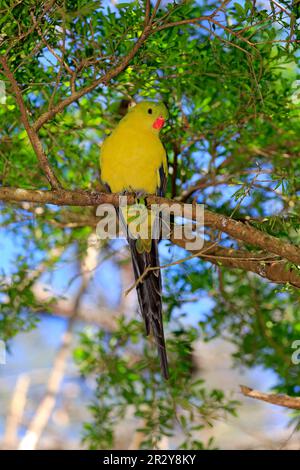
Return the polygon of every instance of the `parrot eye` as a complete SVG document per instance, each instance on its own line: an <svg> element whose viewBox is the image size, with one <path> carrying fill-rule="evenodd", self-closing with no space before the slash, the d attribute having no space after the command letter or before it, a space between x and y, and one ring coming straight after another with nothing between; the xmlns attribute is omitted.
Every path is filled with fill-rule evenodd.
<svg viewBox="0 0 300 470"><path fill-rule="evenodd" d="M152 112L153 112L151 108L148 109L148 114L152 114Z"/></svg>

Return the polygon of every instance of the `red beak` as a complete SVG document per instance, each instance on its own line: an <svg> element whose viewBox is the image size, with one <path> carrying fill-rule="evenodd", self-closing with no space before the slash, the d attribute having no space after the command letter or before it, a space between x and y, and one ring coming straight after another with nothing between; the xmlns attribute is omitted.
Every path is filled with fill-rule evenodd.
<svg viewBox="0 0 300 470"><path fill-rule="evenodd" d="M153 128L156 129L160 130L163 126L165 122L165 119L161 116L157 118L153 124Z"/></svg>

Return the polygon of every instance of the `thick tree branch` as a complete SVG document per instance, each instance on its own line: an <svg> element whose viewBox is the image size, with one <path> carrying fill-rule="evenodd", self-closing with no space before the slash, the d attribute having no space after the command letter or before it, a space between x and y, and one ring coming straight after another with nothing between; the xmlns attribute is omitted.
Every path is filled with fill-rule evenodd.
<svg viewBox="0 0 300 470"><path fill-rule="evenodd" d="M14 46L14 45L27 37L32 33L33 33L36 27L36 23L30 26L30 28L25 32L20 34L14 38L11 44L8 48L6 52L6 55ZM41 14L39 15L37 19L37 23L39 23L52 8L55 7L56 1L57 0L51 0L44 2L43 10ZM20 0L19 3L23 3Z"/></svg>
<svg viewBox="0 0 300 470"><path fill-rule="evenodd" d="M250 388L242 385L240 387L243 395L249 397L276 405L296 410L300 410L300 397L291 397L287 395L271 394L264 393Z"/></svg>
<svg viewBox="0 0 300 470"><path fill-rule="evenodd" d="M39 117L33 126L34 131L38 131L42 126L50 120L57 114L62 111L68 106L74 102L78 100L86 94L89 93L102 84L106 84L123 71L127 67L138 51L142 45L151 33L151 25L146 25L142 33L138 39L133 47L126 56L122 58L118 65L88 85L79 90L74 92L69 96L50 109Z"/></svg>
<svg viewBox="0 0 300 470"><path fill-rule="evenodd" d="M246 250L237 250L230 248L226 248L211 242L205 242L202 252L188 250L193 254L198 257L218 266L223 266L232 269L240 269L245 271L252 272L270 281L277 283L284 284L288 283L299 289L300 287L300 275L295 269L290 269L287 262L275 256L264 253L257 254ZM178 246L185 248L186 241L182 240L175 240L172 238L172 242Z"/></svg>
<svg viewBox="0 0 300 470"><path fill-rule="evenodd" d="M279 256L297 265L300 265L300 250L297 246L270 235L259 230L246 223L241 222L224 215L215 213L206 209L204 212L204 224L222 232L226 233L235 239L256 247ZM13 202L29 202L43 204L51 204L61 206L96 206L106 203L114 205L116 208L119 204L119 194L110 194L97 192L57 190L52 191L36 190L2 187L0 190L0 201ZM196 220L197 214L197 204L185 204L175 201L157 196L149 195L147 198L147 204L164 204L172 209L175 215L182 216L183 213L185 219ZM128 204L133 204L135 201L134 195L128 195Z"/></svg>
<svg viewBox="0 0 300 470"><path fill-rule="evenodd" d="M50 166L48 159L45 153L41 142L37 134L30 124L28 117L28 112L22 96L22 94L17 82L13 74L10 70L8 66L7 62L5 58L0 56L0 63L2 66L5 75L11 84L13 90L15 94L17 103L20 109L21 119L26 131L32 146L35 152L38 159L40 165L46 177L50 184L53 189L58 189L61 187L59 182L53 171Z"/></svg>
<svg viewBox="0 0 300 470"><path fill-rule="evenodd" d="M227 1L222 2L221 6L214 11L211 15L198 18L194 18L180 22L176 22L169 24L157 26L154 21L154 20L162 0L157 0L154 6L151 16L150 15L150 2L146 2L144 29L133 47L126 56L122 58L117 66L107 72L102 76L95 80L90 84L77 91L73 91L70 96L69 96L40 116L34 124L33 129L37 132L40 128L57 114L63 111L68 106L96 88L101 84L105 85L122 72L129 64L143 44L149 36L158 32L163 29L175 26L182 24L199 22L201 20L206 20L216 24L224 30L236 35L237 34L214 19L214 16L226 5ZM241 37L240 39L249 43L245 38Z"/></svg>

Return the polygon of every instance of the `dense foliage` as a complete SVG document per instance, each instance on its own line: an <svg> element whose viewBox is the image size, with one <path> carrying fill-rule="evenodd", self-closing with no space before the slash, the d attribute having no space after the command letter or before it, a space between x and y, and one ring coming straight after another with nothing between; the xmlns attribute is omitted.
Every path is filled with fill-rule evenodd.
<svg viewBox="0 0 300 470"><path fill-rule="evenodd" d="M146 97L165 101L170 111L170 119L163 133L163 140L168 153L170 172L167 197L202 203L214 212L231 217L287 243L299 244L300 130L298 65L299 19L299 2L280 1L281 9L272 1L223 2L223 9L212 15L222 2L211 1L164 1L156 14L152 30L124 67L124 61L143 33L145 22L145 2L112 3L88 0L62 0L43 2L2 0L0 4L0 51L15 79L27 108L30 123L38 123L36 130L50 164L65 189L102 190L99 175L99 145L124 113L129 102ZM85 440L91 448L109 448L114 445L114 428L130 412L136 417L143 434L142 447L155 447L163 437L183 430L182 448L204 448L214 444L200 442L196 432L220 414L235 413L236 404L220 390L212 390L195 373L192 350L196 339L225 338L235 345L234 363L246 367L260 365L277 373L277 390L292 395L299 395L299 366L291 363L292 344L300 335L299 288L285 281L272 283L263 272L271 252L207 227L206 239L246 257L262 255L261 275L254 274L247 263L230 267L217 255L213 260L194 258L163 269L166 331L172 378L167 384L161 379L153 345L144 339L140 321L120 318L114 331L85 332L74 355L84 375L97 375L97 392L92 408L94 422L85 426ZM0 335L5 341L36 323L34 311L42 309L32 292L32 286L42 264L44 269L55 269L58 251L76 245L80 258L84 257L88 238L95 228L88 223L95 209L62 208L5 202L1 207L1 228L18 239L13 275L8 280L5 272L1 272ZM46 189L48 184L22 122L15 88L0 62L0 78L6 84L6 101L0 105L0 186L30 189ZM162 264L184 258L188 253L168 242L162 242ZM118 250L118 245L113 242L101 247L101 260ZM300 275L297 264L286 258L286 269ZM57 110L39 126L39 117L53 109ZM59 103L73 95L75 100L59 109ZM93 86L106 73L107 78ZM86 93L76 95L84 87ZM120 71L108 76L119 67Z"/></svg>

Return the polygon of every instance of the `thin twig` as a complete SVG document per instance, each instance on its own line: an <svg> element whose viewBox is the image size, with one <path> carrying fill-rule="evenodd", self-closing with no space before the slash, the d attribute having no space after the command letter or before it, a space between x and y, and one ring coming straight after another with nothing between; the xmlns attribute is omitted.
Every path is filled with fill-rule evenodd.
<svg viewBox="0 0 300 470"><path fill-rule="evenodd" d="M157 0L155 6L154 6L152 14L150 20L150 24L152 23L155 18L161 2L161 0Z"/></svg>
<svg viewBox="0 0 300 470"><path fill-rule="evenodd" d="M30 379L29 375L24 373L24 374L19 375L12 397L11 402L10 409L7 417L4 436L3 438L2 447L6 450L10 449L14 449L18 441L18 428L22 423L23 415L27 399L27 394L29 387L30 383Z"/></svg>
<svg viewBox="0 0 300 470"><path fill-rule="evenodd" d="M232 219L230 217L205 209L204 212L204 225L209 226L214 229L227 234L235 239L277 255L297 265L300 265L300 251L299 247L261 231L247 223ZM43 204L52 204L60 206L97 206L101 204L108 203L118 208L120 195L103 193L98 192L57 190L50 191L38 190L31 190L16 188L0 187L0 201L21 202L33 202ZM197 204L186 204L169 199L152 195L146 197L148 206L155 205L159 205L165 208L170 207L173 214L191 220L196 220L198 213ZM127 194L127 204L132 204L136 203L135 195Z"/></svg>

